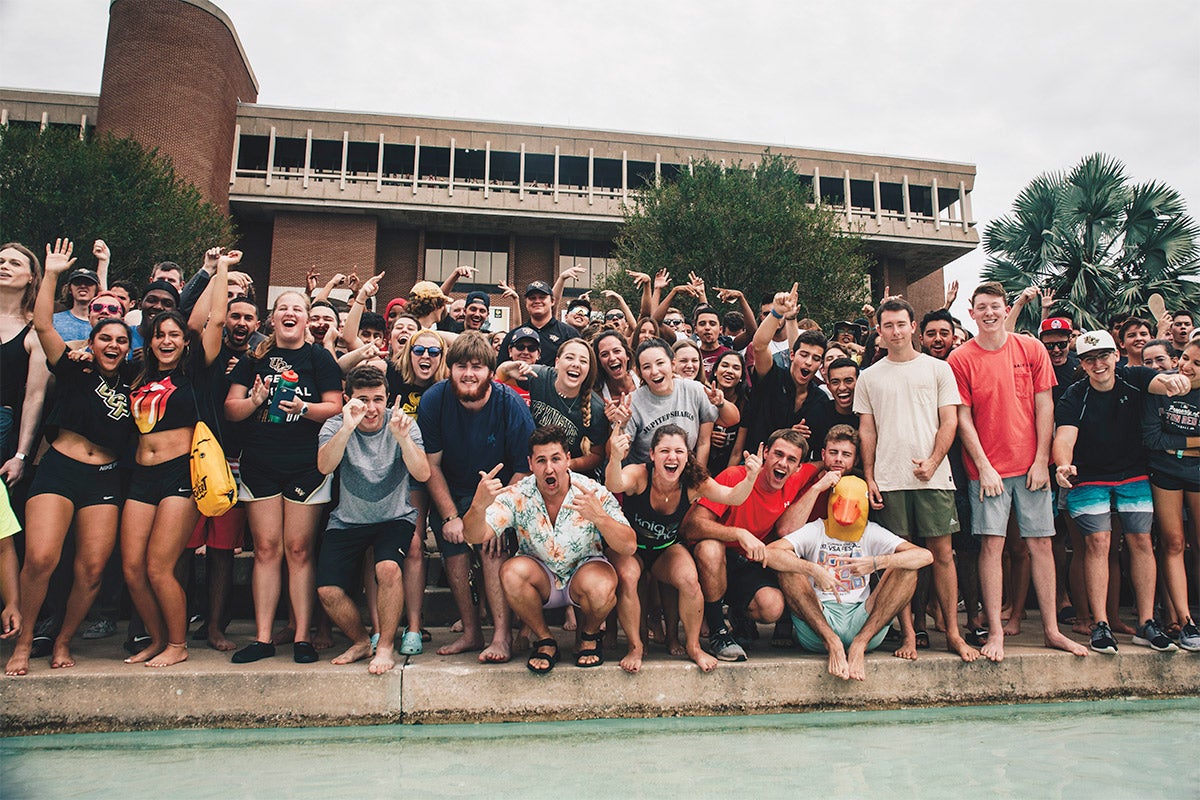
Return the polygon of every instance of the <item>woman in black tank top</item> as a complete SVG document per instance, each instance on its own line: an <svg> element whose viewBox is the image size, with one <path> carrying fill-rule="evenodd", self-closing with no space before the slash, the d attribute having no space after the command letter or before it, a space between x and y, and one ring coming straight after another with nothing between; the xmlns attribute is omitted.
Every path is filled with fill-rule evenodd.
<svg viewBox="0 0 1200 800"><path fill-rule="evenodd" d="M656 430L651 439L650 463L621 466L622 459L628 454L632 440L623 432L615 432L610 440L609 462L606 468L606 487L612 492L625 494L623 509L638 538L638 550L633 556L622 556L610 551L606 553L618 573L618 619L629 641L629 649L620 666L630 673L639 671L644 651L641 633L642 613L638 587L643 571L678 590L679 614L684 626L686 654L706 673L716 667L718 661L700 648L699 638L703 609L703 599L694 560L680 537L679 528L692 502L702 497L726 505L739 505L749 497L762 464L761 455L746 454L747 477L736 486L725 486L712 479L687 448L685 430L669 423ZM674 642L675 632L668 629L668 642Z"/></svg>
<svg viewBox="0 0 1200 800"><path fill-rule="evenodd" d="M11 488L26 474L26 460L32 456L44 401L49 374L41 346L32 324L33 309L41 279L41 264L29 249L18 243L0 244L0 477Z"/></svg>

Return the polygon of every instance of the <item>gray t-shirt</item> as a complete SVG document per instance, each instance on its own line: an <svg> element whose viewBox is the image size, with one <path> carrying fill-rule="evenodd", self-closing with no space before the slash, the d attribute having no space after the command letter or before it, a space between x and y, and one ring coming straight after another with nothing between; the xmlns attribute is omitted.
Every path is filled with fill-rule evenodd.
<svg viewBox="0 0 1200 800"><path fill-rule="evenodd" d="M345 453L339 466L340 494L338 505L331 513L327 529L339 529L390 521L402 520L415 523L417 511L410 503L410 477L399 445L388 429L392 412L390 408L386 410L384 426L372 434L357 429L347 442ZM326 421L319 434L319 445L323 447L343 426L343 416L339 414ZM423 449L423 439L415 422L410 429L410 436L416 445Z"/></svg>
<svg viewBox="0 0 1200 800"><path fill-rule="evenodd" d="M667 424L679 425L686 433L688 449L695 452L701 424L715 422L718 416L718 410L709 400L701 384L690 379L674 378L674 390L670 395L660 396L653 394L647 385L643 385L631 394L631 418L626 430L632 441L628 463L644 463L649 461L650 445L655 429Z"/></svg>

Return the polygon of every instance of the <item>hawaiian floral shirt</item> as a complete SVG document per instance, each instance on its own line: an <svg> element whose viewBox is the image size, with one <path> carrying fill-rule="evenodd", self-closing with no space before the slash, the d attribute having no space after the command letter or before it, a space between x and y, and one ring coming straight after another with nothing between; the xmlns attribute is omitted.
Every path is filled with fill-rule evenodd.
<svg viewBox="0 0 1200 800"><path fill-rule="evenodd" d="M596 492L606 512L622 524L629 525L614 496L602 484L572 471L570 475L570 486L556 520L552 522L534 476L529 476L503 491L487 509L485 515L486 522L498 536L510 527L516 530L519 553L541 560L559 578L559 589L588 557L602 555L602 539L599 529L568 506L580 487Z"/></svg>

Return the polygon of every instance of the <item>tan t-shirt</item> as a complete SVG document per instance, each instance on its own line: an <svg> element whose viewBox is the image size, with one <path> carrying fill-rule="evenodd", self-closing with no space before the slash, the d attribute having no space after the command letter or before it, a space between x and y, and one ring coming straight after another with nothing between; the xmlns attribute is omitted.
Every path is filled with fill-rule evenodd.
<svg viewBox="0 0 1200 800"><path fill-rule="evenodd" d="M880 491L928 489L953 489L954 485L948 460L943 459L929 482L920 481L913 473L913 461L927 458L932 451L939 424L939 407L958 405L961 401L953 372L947 363L926 354L918 354L914 360L898 363L884 358L862 372L856 385L853 410L858 414L873 414L877 433L874 476Z"/></svg>

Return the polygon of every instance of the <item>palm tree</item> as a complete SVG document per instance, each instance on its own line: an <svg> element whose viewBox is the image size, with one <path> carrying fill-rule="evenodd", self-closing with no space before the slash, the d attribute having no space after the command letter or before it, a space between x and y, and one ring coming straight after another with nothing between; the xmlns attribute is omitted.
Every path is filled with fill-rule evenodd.
<svg viewBox="0 0 1200 800"><path fill-rule="evenodd" d="M1036 177L1016 198L1011 213L988 224L982 243L989 257L982 271L983 280L998 280L1013 297L1031 285L1054 291L1056 312L1069 315L1086 329L1101 329L1115 313L1148 316L1148 297L1156 291L1164 297L1168 309L1195 308L1200 304L1199 226L1190 218L1180 193L1156 180L1132 185L1121 162L1100 152L1086 157L1068 173L1052 172ZM1027 306L1016 327L1036 329L1039 311L1037 302Z"/></svg>

